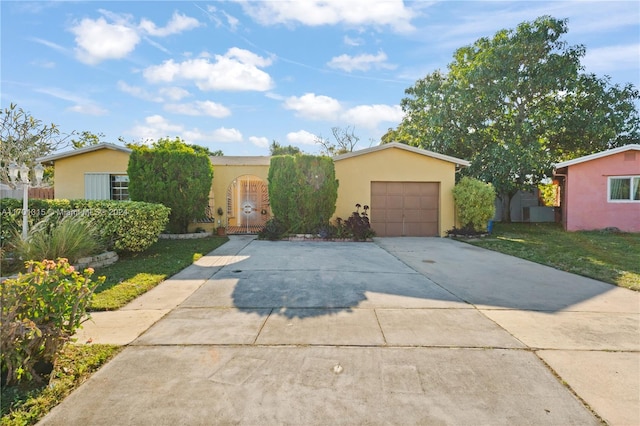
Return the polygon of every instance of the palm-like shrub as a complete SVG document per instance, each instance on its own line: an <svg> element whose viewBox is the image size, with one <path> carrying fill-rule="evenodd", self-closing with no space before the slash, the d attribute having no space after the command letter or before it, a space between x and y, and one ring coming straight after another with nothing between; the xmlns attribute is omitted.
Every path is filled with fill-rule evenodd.
<svg viewBox="0 0 640 426"><path fill-rule="evenodd" d="M103 249L105 245L100 241L98 229L87 218L77 215L70 215L58 220L58 213L52 212L31 228L26 239L16 238L15 252L22 260L33 260L67 258L72 264L82 257L96 253Z"/></svg>

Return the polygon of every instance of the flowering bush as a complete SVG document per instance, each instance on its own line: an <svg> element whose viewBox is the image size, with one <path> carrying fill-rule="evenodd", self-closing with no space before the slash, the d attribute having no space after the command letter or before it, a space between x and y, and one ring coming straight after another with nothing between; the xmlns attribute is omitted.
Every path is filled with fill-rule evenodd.
<svg viewBox="0 0 640 426"><path fill-rule="evenodd" d="M52 364L62 347L87 318L86 311L96 287L105 281L105 276L92 281L93 269L87 268L82 273L76 272L66 258L60 258L56 261L48 260L26 262L26 273L20 275L16 278L10 278L1 283L1 299L0 334L2 349L0 356L0 362L2 373L8 384L26 380L42 381L42 377L35 371L34 366L40 362Z"/></svg>

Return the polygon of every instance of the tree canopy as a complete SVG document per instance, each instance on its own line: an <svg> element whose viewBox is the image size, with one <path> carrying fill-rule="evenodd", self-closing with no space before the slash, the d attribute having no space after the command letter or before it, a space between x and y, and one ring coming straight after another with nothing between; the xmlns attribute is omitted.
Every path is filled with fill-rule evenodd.
<svg viewBox="0 0 640 426"><path fill-rule="evenodd" d="M463 173L493 184L505 207L503 211L509 215L509 201L516 191L530 189L551 174L553 163L638 141L640 133L640 122L635 104L639 97L638 91L632 84L612 85L609 78L584 73L580 62L585 53L585 46L569 46L561 38L568 30L567 21L544 16L532 22L523 22L515 29L498 31L492 38L481 38L471 45L456 50L446 73L438 70L419 80L405 91L407 96L401 102L405 117L397 129L391 129L383 138L383 142L397 141L469 160L472 164Z"/></svg>
<svg viewBox="0 0 640 426"><path fill-rule="evenodd" d="M274 156L281 155L298 155L302 154L299 148L291 145L285 146L281 145L280 143L275 140L273 140L270 146L270 155Z"/></svg>

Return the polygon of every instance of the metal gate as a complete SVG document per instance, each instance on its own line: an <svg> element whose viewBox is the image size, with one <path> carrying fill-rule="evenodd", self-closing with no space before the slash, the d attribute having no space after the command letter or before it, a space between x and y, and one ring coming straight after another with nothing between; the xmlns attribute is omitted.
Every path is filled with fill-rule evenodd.
<svg viewBox="0 0 640 426"><path fill-rule="evenodd" d="M234 180L227 190L227 214L228 220L227 233L232 234L254 234L260 232L264 227L270 215L268 192L268 186L263 180L255 176L249 175L244 175Z"/></svg>

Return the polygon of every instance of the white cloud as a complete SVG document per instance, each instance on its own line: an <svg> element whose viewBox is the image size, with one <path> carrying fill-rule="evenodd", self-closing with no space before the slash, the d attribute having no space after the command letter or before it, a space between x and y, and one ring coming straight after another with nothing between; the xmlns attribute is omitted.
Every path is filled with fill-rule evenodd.
<svg viewBox="0 0 640 426"><path fill-rule="evenodd" d="M379 68L392 69L396 67L387 63L386 64L387 56L383 51L379 51L376 55L370 54L363 54L352 56L345 54L338 56L332 58L327 64L330 68L340 69L350 73L355 70L360 71L366 71L372 68Z"/></svg>
<svg viewBox="0 0 640 426"><path fill-rule="evenodd" d="M221 128L214 130L211 136L213 142L241 142L243 138L241 132L234 128L229 128L221 127Z"/></svg>
<svg viewBox="0 0 640 426"><path fill-rule="evenodd" d="M343 39L344 44L348 46L356 47L361 45L365 43L364 42L361 38L352 38L348 36L345 35Z"/></svg>
<svg viewBox="0 0 640 426"><path fill-rule="evenodd" d="M597 48L588 49L585 56L581 62L584 65L587 72L600 73L605 73L617 70L636 69L640 68L640 44L632 44L628 45L609 46Z"/></svg>
<svg viewBox="0 0 640 426"><path fill-rule="evenodd" d="M248 139L252 144L261 148L268 148L270 144L269 139L265 137L261 137L251 136Z"/></svg>
<svg viewBox="0 0 640 426"><path fill-rule="evenodd" d="M178 101L184 98L189 96L191 94L187 90L179 87L164 87L159 89L159 93L163 96L169 99L174 101Z"/></svg>
<svg viewBox="0 0 640 426"><path fill-rule="evenodd" d="M403 111L399 105L389 105L376 104L372 105L362 105L346 110L342 118L344 121L357 127L363 127L372 130L376 129L380 123L384 122L397 123L401 122L404 115Z"/></svg>
<svg viewBox="0 0 640 426"><path fill-rule="evenodd" d="M165 27L158 27L150 20L143 18L137 26L132 21L132 15L120 14L101 9L99 11L103 16L96 19L85 18L73 25L70 30L75 36L76 47L75 51L77 59L87 64L94 65L105 60L114 59L122 59L131 53L139 43L143 36L152 45L166 52L167 50L156 42L147 38L146 35L158 37L163 37L195 28L201 25L198 20L175 12ZM57 48L52 43L39 39L34 40L49 45L53 48Z"/></svg>
<svg viewBox="0 0 640 426"><path fill-rule="evenodd" d="M171 124L165 118L159 115L153 115L145 118L144 124L139 124L133 127L128 133L135 137L136 139L145 140L157 140L161 138L168 137L181 136L184 131L183 125Z"/></svg>
<svg viewBox="0 0 640 426"><path fill-rule="evenodd" d="M201 24L197 19L180 14L175 11L172 17L165 27L158 28L152 21L143 18L140 22L139 27L141 29L150 35L160 37L164 37L169 35L176 34L199 27Z"/></svg>
<svg viewBox="0 0 640 426"><path fill-rule="evenodd" d="M140 87L136 86L132 86L121 80L117 82L117 88L121 91L137 98L153 102L162 102L163 98L155 95Z"/></svg>
<svg viewBox="0 0 640 426"><path fill-rule="evenodd" d="M405 6L403 0L390 0L382 1L360 0L290 0L255 2L244 0L235 0L241 4L245 12L261 24L266 25L299 23L305 25L314 26L344 24L355 26L369 25L380 26L388 26L395 30L400 32L412 30L411 20L414 16L413 10Z"/></svg>
<svg viewBox="0 0 640 426"><path fill-rule="evenodd" d="M307 93L300 97L293 96L286 99L283 106L287 109L295 111L300 116L315 120L335 120L342 108L340 104L336 99L322 95L316 95L313 93Z"/></svg>
<svg viewBox="0 0 640 426"><path fill-rule="evenodd" d="M71 28L71 32L75 34L75 40L77 44L76 51L76 57L82 62L93 65L108 59L120 59L125 57L134 50L140 39L138 33L133 29L120 23L114 24L110 24L102 16L96 20L85 18L78 24Z"/></svg>
<svg viewBox="0 0 640 426"><path fill-rule="evenodd" d="M92 100L68 91L62 89L50 87L51 88L40 88L34 89L34 91L48 95L75 104L72 106L67 108L67 110L83 114L96 116L105 115L108 111L97 104Z"/></svg>
<svg viewBox="0 0 640 426"><path fill-rule="evenodd" d="M231 111L223 105L210 101L196 101L191 103L176 104L174 103L165 104L164 109L169 112L186 115L197 116L208 116L218 118L222 118L231 115Z"/></svg>
<svg viewBox="0 0 640 426"><path fill-rule="evenodd" d="M172 59L166 61L159 65L147 67L143 72L144 77L150 82L154 83L165 82L172 82L178 80L192 80L200 90L258 91L267 91L273 86L273 82L269 74L258 68L269 66L272 62L270 58L265 58L243 49L231 48L223 55L215 55L213 63L209 58L201 57L180 62L176 62Z"/></svg>
<svg viewBox="0 0 640 426"><path fill-rule="evenodd" d="M289 143L295 144L312 145L316 145L316 139L317 139L316 135L304 130L300 130L296 132L291 132L286 135L286 138Z"/></svg>
<svg viewBox="0 0 640 426"><path fill-rule="evenodd" d="M242 134L236 129L232 129L222 127L210 132L204 132L197 128L187 129L182 125L172 123L160 115L153 115L145 118L144 123L136 125L127 132L136 139L145 140L156 140L167 137L172 138L177 136L189 143L202 142L238 142L242 141Z"/></svg>
<svg viewBox="0 0 640 426"><path fill-rule="evenodd" d="M287 109L295 111L297 115L308 119L330 121L332 125L336 125L336 122L359 127L363 127L371 130L376 129L381 122L399 123L402 119L404 115L400 106L396 105L375 104L371 105L361 105L350 108L346 108L336 99L326 96L308 93L300 97L293 96L286 99L283 106Z"/></svg>

